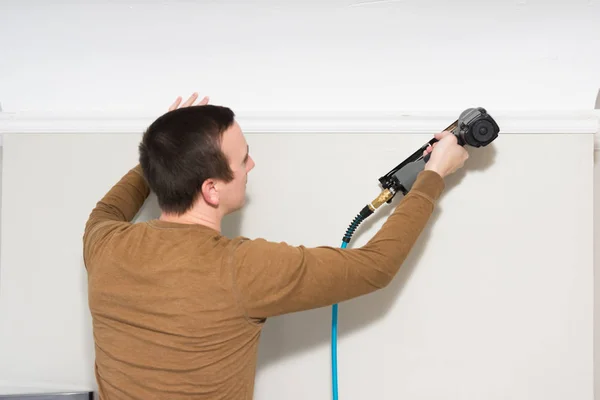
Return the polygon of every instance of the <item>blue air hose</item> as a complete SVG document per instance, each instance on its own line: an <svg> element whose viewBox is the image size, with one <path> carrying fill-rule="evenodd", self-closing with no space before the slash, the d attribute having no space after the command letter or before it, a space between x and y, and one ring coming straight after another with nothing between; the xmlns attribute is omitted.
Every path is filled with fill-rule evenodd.
<svg viewBox="0 0 600 400"><path fill-rule="evenodd" d="M331 341L331 357L332 379L332 390L333 400L338 400L338 380L337 357L337 331L338 309L338 304L334 304L332 307L332 318ZM362 222L374 212L374 207L371 205L366 205L361 211L350 225L345 234L340 247L345 250L355 231Z"/></svg>

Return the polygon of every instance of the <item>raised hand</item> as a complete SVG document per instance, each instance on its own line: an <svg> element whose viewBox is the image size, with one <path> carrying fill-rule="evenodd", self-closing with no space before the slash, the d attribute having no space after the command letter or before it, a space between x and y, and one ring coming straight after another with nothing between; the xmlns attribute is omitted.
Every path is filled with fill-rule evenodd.
<svg viewBox="0 0 600 400"><path fill-rule="evenodd" d="M178 108L189 107L189 106L198 105L204 105L208 104L209 100L209 96L205 96L198 104L194 104L194 103L198 98L199 96L197 92L194 92L180 107L180 105L182 101L182 96L178 96L174 103L169 107L169 111L172 111Z"/></svg>

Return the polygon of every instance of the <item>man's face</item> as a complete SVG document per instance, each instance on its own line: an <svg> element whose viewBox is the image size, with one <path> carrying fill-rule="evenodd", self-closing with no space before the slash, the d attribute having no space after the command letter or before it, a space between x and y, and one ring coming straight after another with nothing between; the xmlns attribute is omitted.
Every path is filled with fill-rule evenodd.
<svg viewBox="0 0 600 400"><path fill-rule="evenodd" d="M227 158L234 177L232 181L225 183L220 181L219 202L225 215L238 210L245 204L247 176L250 170L254 168L255 164L249 153L249 147L245 139L241 129L236 121L232 126L224 132L221 146L222 150Z"/></svg>

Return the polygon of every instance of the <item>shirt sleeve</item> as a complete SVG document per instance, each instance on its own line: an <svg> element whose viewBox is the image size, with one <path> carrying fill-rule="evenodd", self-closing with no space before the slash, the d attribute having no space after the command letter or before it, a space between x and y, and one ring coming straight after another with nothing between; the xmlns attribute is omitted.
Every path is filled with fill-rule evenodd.
<svg viewBox="0 0 600 400"><path fill-rule="evenodd" d="M401 201L377 233L362 248L346 249L324 246L312 248L271 242L263 239L250 240L245 238L238 241L232 251L231 264L233 271L234 287L238 300L249 318L263 318L331 305L372 292L389 284L408 255L431 216L435 203L444 189L443 179L436 172L426 170L420 173L411 190Z"/></svg>
<svg viewBox="0 0 600 400"><path fill-rule="evenodd" d="M83 237L84 251L84 262L87 263L105 240L110 236L110 234L120 228L128 226L143 205L150 192L142 172L140 164L138 164L120 179L105 195L96 205L92 211L86 223Z"/></svg>

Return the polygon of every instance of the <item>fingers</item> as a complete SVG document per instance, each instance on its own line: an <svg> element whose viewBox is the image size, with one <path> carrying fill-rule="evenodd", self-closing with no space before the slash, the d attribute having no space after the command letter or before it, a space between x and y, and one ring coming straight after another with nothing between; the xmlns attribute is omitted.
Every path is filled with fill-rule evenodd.
<svg viewBox="0 0 600 400"><path fill-rule="evenodd" d="M173 111L174 110L178 107L182 100L181 96L178 96L174 103L169 107L169 111Z"/></svg>
<svg viewBox="0 0 600 400"><path fill-rule="evenodd" d="M444 132L437 133L433 136L438 140L442 140L441 139L450 135L452 135L452 132L448 131L442 131Z"/></svg>
<svg viewBox="0 0 600 400"><path fill-rule="evenodd" d="M196 92L194 92L182 106L183 107L187 107L191 106L198 97L198 93Z"/></svg>
<svg viewBox="0 0 600 400"><path fill-rule="evenodd" d="M197 92L194 92L186 101L185 103L181 104L182 98L181 96L178 96L174 103L169 107L169 111L172 111L180 107L187 107L192 106L199 96ZM199 105L207 105L209 101L209 97L205 95L202 99L198 104Z"/></svg>
<svg viewBox="0 0 600 400"><path fill-rule="evenodd" d="M447 134L443 134L442 132L443 135L437 143L443 142L444 143L455 145L458 145L458 139L455 135L451 133Z"/></svg>
<svg viewBox="0 0 600 400"><path fill-rule="evenodd" d="M425 156L429 154L433 151L433 147L432 145L428 145L426 149L423 152L423 156Z"/></svg>

